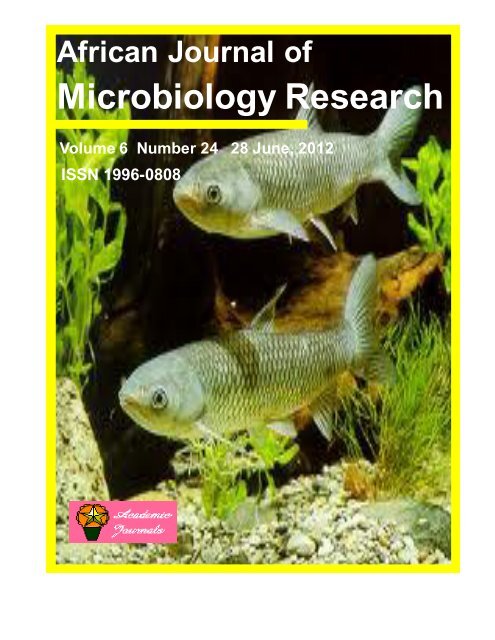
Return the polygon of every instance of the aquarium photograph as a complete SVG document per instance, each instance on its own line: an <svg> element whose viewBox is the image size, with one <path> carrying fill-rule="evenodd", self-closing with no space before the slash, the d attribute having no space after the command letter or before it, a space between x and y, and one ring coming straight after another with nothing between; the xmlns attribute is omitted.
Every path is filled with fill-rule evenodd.
<svg viewBox="0 0 495 640"><path fill-rule="evenodd" d="M452 35L444 34L289 33L128 35L123 33L55 33L52 51L56 123L52 138L55 190L53 220L56 290L56 372L54 412L55 563L60 566L209 567L293 569L400 566L445 570L453 564L452 479L459 461L452 454L452 290L456 285L452 230L451 150L457 139L452 117ZM147 505L167 503L175 528L172 539L125 538L125 533L152 535L124 505L117 516L107 509L112 504ZM152 523L162 534L169 522Z"/></svg>

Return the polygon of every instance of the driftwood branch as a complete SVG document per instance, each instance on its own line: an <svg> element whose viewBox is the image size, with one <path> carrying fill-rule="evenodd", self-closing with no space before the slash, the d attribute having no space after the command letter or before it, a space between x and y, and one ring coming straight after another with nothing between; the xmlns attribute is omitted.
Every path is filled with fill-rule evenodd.
<svg viewBox="0 0 495 640"><path fill-rule="evenodd" d="M277 312L276 327L282 331L306 329L321 329L339 321L341 316L346 293L353 273L360 260L345 251L327 256L322 256L306 265L307 281L301 288L294 290L289 289ZM415 246L404 251L378 260L378 270L379 290L377 310L377 317L382 325L393 320L399 315L401 304L422 288L425 282L442 268L442 255L437 253L427 253L419 247ZM233 330L247 325L258 309L249 309L228 299L217 285L215 304L215 318L219 332Z"/></svg>

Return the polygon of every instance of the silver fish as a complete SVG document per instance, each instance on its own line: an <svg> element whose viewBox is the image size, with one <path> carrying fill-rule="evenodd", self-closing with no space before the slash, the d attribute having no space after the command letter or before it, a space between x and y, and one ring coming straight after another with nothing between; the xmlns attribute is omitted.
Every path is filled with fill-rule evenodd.
<svg viewBox="0 0 495 640"><path fill-rule="evenodd" d="M356 224L358 219L355 197L358 186L373 182L384 182L399 199L411 205L419 204L420 199L401 166L400 157L411 141L421 115L421 108L413 109L406 107L403 94L395 108L387 112L381 124L375 132L364 136L341 133L326 133L319 126L315 110L301 109L297 116L308 120L308 129L272 132L250 137L242 141L245 146L241 147L228 147L193 164L175 186L173 195L176 205L187 218L204 230L238 238L250 239L276 235L282 233L308 241L306 225L312 223L321 231L335 248L333 237L320 216L343 205L345 217L351 217ZM409 91L423 93L419 87L412 87Z"/></svg>
<svg viewBox="0 0 495 640"><path fill-rule="evenodd" d="M315 422L326 438L331 439L334 404L334 376L345 369L364 370L370 376L383 378L387 368L385 356L378 350L372 322L377 287L375 259L371 255L364 258L353 276L347 295L342 324L337 328L324 331L293 333L276 333L273 329L275 306L281 290L257 315L249 328L222 337L195 342L159 356L138 367L121 387L119 398L122 408L140 426L156 434L184 440L211 434L222 437L236 431L263 426L292 437L296 435L292 418L295 412L304 407L309 407Z"/></svg>

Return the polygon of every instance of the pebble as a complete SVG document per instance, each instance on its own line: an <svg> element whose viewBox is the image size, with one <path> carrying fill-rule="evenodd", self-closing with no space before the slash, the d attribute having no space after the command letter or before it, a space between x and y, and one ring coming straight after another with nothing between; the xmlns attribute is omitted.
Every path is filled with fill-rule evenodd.
<svg viewBox="0 0 495 640"><path fill-rule="evenodd" d="M325 558L330 556L334 550L334 546L330 540L329 539L325 539L322 543L318 549L318 550L317 554L319 558Z"/></svg>
<svg viewBox="0 0 495 640"><path fill-rule="evenodd" d="M306 558L310 557L315 553L316 549L316 545L314 541L308 536L300 532L295 532L297 533L292 534L287 544L287 552L290 554L294 553L298 555Z"/></svg>

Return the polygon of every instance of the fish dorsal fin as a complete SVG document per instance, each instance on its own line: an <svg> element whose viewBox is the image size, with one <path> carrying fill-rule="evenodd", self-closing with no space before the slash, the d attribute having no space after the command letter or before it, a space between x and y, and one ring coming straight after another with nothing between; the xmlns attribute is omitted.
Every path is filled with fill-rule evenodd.
<svg viewBox="0 0 495 640"><path fill-rule="evenodd" d="M263 332L273 331L276 308L278 301L284 292L287 285L285 284L278 288L273 296L254 317L250 324L250 328L259 331L265 331Z"/></svg>
<svg viewBox="0 0 495 640"><path fill-rule="evenodd" d="M301 106L296 115L295 120L307 120L308 124L308 129L318 130L322 130L321 126L318 120L317 114L317 110L312 106L311 102L311 98L314 91L314 83L311 83L309 87L308 93L306 99L305 97L306 102L310 104L309 109Z"/></svg>
<svg viewBox="0 0 495 640"><path fill-rule="evenodd" d="M290 237L294 237L304 241L309 242L309 237L303 226L295 216L289 211L281 209L260 210L252 219L254 225L260 228L286 234Z"/></svg>
<svg viewBox="0 0 495 640"><path fill-rule="evenodd" d="M313 401L309 407L313 419L322 435L324 436L327 441L332 441L333 425L335 417L336 395L336 387L333 385L328 388L318 397Z"/></svg>

